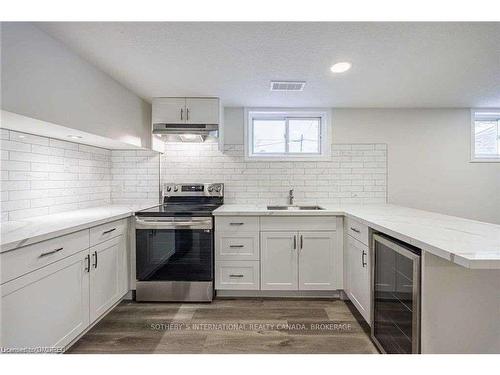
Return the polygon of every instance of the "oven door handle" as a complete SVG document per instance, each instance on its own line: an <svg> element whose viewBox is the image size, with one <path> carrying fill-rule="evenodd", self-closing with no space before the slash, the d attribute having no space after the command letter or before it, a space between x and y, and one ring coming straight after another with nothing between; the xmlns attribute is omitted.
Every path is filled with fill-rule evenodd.
<svg viewBox="0 0 500 375"><path fill-rule="evenodd" d="M184 221L164 221L160 220L156 221L152 220L143 220L136 217L136 229L208 229L212 230L212 218L202 220Z"/></svg>

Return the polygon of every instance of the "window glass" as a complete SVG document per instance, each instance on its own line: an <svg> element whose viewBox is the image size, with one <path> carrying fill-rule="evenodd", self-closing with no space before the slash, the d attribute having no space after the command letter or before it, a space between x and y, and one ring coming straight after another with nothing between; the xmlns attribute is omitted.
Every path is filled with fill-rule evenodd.
<svg viewBox="0 0 500 375"><path fill-rule="evenodd" d="M253 153L285 153L286 149L286 121L282 119L277 120L255 119L253 121Z"/></svg>
<svg viewBox="0 0 500 375"><path fill-rule="evenodd" d="M481 157L486 157L491 156L496 157L500 156L499 147L500 140L499 137L499 121L475 121L475 127L474 131L475 139L475 152L476 156Z"/></svg>
<svg viewBox="0 0 500 375"><path fill-rule="evenodd" d="M289 133L288 146L290 153L320 153L320 120L316 118L314 119L289 119Z"/></svg>

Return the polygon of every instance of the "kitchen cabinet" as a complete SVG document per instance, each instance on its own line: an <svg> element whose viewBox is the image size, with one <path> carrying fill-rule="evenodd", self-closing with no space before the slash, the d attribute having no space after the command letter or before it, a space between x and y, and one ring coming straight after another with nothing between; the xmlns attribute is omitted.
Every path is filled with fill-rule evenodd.
<svg viewBox="0 0 500 375"><path fill-rule="evenodd" d="M127 284L126 271L127 267L126 254L126 250L124 236L119 236L90 248L91 263L90 280L90 321L93 322L102 315L120 299L127 291Z"/></svg>
<svg viewBox="0 0 500 375"><path fill-rule="evenodd" d="M261 232L261 290L337 290L335 266L336 262L335 251L336 231L312 232L302 231L300 232Z"/></svg>
<svg viewBox="0 0 500 375"><path fill-rule="evenodd" d="M298 270L297 247L297 232L261 232L261 290L298 290Z"/></svg>
<svg viewBox="0 0 500 375"><path fill-rule="evenodd" d="M178 124L220 124L220 104L218 98L174 98L166 97L164 98L153 98L152 105L152 120L153 124L157 123Z"/></svg>
<svg viewBox="0 0 500 375"><path fill-rule="evenodd" d="M88 262L89 253L87 249L51 264L47 266L6 283L2 285L2 334L0 346L7 348L62 348L68 344L87 328L89 324L89 285Z"/></svg>
<svg viewBox="0 0 500 375"><path fill-rule="evenodd" d="M218 261L216 264L216 270L215 285L216 289L235 290L259 290L260 281L259 272L259 261Z"/></svg>
<svg viewBox="0 0 500 375"><path fill-rule="evenodd" d="M215 288L219 290L260 290L260 257L259 230L259 217L237 217L216 217L215 222Z"/></svg>
<svg viewBox="0 0 500 375"><path fill-rule="evenodd" d="M332 290L336 289L335 257L336 253L335 250L336 232L332 231L324 232L298 232L298 267L299 271L298 290Z"/></svg>
<svg viewBox="0 0 500 375"><path fill-rule="evenodd" d="M219 100L218 98L186 98L186 123L191 124L219 124L219 115L220 111Z"/></svg>
<svg viewBox="0 0 500 375"><path fill-rule="evenodd" d="M371 304L371 294L370 265L369 248L363 243L348 235L347 237L346 254L346 283L345 292L351 301L366 321L370 324L371 318L370 314Z"/></svg>
<svg viewBox="0 0 500 375"><path fill-rule="evenodd" d="M1 254L1 260L11 267L15 266L8 274L8 278L2 278L1 293L1 317L0 346L6 348L32 348L39 347L55 351L61 351L120 300L128 292L128 262L126 236L127 221L124 219L23 247ZM90 248L89 243L96 243ZM106 240L110 235L115 237Z"/></svg>

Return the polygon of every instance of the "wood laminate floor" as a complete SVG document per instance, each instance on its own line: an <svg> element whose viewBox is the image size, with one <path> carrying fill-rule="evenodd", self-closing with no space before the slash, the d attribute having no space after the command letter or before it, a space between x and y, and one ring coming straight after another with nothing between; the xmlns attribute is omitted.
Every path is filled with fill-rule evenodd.
<svg viewBox="0 0 500 375"><path fill-rule="evenodd" d="M216 299L210 304L154 303L138 303L130 301L122 302L69 349L67 353L267 353L378 353L369 336L366 323L362 322L351 304L340 300L292 299Z"/></svg>

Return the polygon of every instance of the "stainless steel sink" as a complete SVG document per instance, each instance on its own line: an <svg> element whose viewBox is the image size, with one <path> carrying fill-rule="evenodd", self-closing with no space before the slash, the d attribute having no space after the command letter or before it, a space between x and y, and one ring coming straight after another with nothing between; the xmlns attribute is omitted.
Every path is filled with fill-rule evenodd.
<svg viewBox="0 0 500 375"><path fill-rule="evenodd" d="M267 206L268 211L269 210L321 210L325 209L321 207L316 205L302 206L298 206L292 205L294 206L284 205L282 206L278 205L272 206L274 205Z"/></svg>

